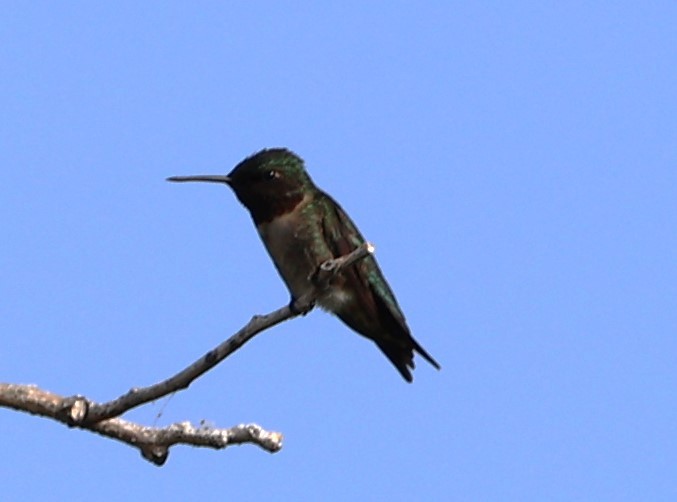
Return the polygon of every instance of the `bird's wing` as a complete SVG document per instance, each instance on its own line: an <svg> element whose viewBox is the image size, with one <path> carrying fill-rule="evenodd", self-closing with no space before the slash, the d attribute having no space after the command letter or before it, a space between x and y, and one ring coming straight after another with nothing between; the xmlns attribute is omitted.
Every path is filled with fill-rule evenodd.
<svg viewBox="0 0 677 502"><path fill-rule="evenodd" d="M335 257L343 256L350 253L366 241L354 223L337 202L328 195L322 192L322 196L327 197L331 203L326 205L328 209L323 222L323 229L326 239ZM375 295L381 300L395 321L407 332L406 322L393 293L385 279L374 257L369 256L358 262L352 267L362 280L368 282Z"/></svg>
<svg viewBox="0 0 677 502"><path fill-rule="evenodd" d="M370 289L359 288L360 291L371 291L370 295L364 294L361 301L375 303L375 311L379 313L381 325L387 328L385 332L379 333L379 338L374 340L385 354L397 368L406 380L411 381L412 379L409 369L414 367L412 350L416 351L437 369L441 367L411 335L404 316L374 257L368 256L354 265L346 274L354 274L351 280L361 283L368 282ZM323 230L325 238L335 257L347 255L366 241L348 215L329 195L322 193L331 203L324 206L328 208L323 220ZM353 326L358 332L363 331Z"/></svg>

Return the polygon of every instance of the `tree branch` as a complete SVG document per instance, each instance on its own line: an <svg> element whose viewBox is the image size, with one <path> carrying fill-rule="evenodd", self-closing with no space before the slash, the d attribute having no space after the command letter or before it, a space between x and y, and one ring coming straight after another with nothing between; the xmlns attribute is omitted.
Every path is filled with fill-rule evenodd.
<svg viewBox="0 0 677 502"><path fill-rule="evenodd" d="M89 424L74 424L74 415L81 414L83 398L79 401L68 398L28 385L0 383L0 406L54 419L70 426L76 426L125 443L138 448L144 458L157 465L163 465L169 455L169 447L180 444L221 449L231 445L248 443L255 444L270 452L275 452L281 450L283 437L280 433L267 431L255 424L238 425L228 429L220 429L203 426L197 427L187 422L178 423L162 428L144 426L119 418L113 418Z"/></svg>
<svg viewBox="0 0 677 502"><path fill-rule="evenodd" d="M282 448L282 434L275 432L269 432L254 424L236 426L229 429L218 429L202 426L196 427L187 422L174 424L164 428L147 427L117 418L131 409L187 387L194 381L241 347L259 333L284 321L308 313L314 306L315 301L331 284L334 277L344 269L374 253L374 247L369 243L365 243L348 254L322 263L312 278L314 287L310 292L286 306L265 315L256 315L238 332L175 375L157 384L142 388L134 388L125 394L111 401L99 404L83 396L64 397L30 385L8 384L0 383L0 407L6 407L54 419L73 427L83 428L126 443L140 449L143 457L157 465L163 465L169 455L169 447L175 444L186 444L220 449L232 444L253 443L270 452L275 452Z"/></svg>
<svg viewBox="0 0 677 502"><path fill-rule="evenodd" d="M319 268L315 280L315 289L288 305L266 315L256 315L238 332L183 370L170 378L149 387L132 389L121 397L103 404L90 403L89 408L82 421L94 422L120 415L137 406L157 399L173 392L186 388L197 378L212 368L241 347L259 333L284 321L309 312L320 293L329 286L333 277L345 268L373 253L375 249L370 243L365 243L347 255L323 263Z"/></svg>

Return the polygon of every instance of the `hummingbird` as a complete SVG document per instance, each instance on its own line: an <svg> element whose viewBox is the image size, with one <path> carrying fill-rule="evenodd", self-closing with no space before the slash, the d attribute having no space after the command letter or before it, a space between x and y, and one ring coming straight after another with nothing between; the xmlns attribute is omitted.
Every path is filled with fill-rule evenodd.
<svg viewBox="0 0 677 502"><path fill-rule="evenodd" d="M305 169L304 162L298 155L285 148L267 148L245 158L228 175L171 176L167 181L180 182L209 182L227 184L250 213L259 235L291 295L291 304L314 287L313 278L319 267L325 261L346 255L364 243L365 239L347 214L335 200L316 186ZM413 381L411 371L414 367L414 352L418 353L436 368L441 367L412 336L399 306L374 257L370 255L341 271L326 290L320 293L316 303L325 310L336 315L351 329L374 342L408 383Z"/></svg>

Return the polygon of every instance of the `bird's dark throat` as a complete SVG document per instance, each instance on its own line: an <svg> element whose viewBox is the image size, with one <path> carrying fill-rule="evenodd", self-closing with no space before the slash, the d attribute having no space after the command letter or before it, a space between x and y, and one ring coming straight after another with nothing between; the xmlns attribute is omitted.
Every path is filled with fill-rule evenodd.
<svg viewBox="0 0 677 502"><path fill-rule="evenodd" d="M256 197L249 200L245 197L240 199L243 204L247 207L250 212L255 224L258 225L271 222L278 217L292 212L302 201L305 196L300 192L295 194L291 194L286 197Z"/></svg>

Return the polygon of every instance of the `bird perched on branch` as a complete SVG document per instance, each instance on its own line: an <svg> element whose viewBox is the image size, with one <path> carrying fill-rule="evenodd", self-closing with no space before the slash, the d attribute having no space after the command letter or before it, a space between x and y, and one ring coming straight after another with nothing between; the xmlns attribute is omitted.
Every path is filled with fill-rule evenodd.
<svg viewBox="0 0 677 502"><path fill-rule="evenodd" d="M305 169L303 159L285 148L272 148L263 150L243 160L227 175L172 176L168 180L178 182L198 181L229 184L239 200L249 211L260 236L279 273L290 291L293 302L314 288L313 277L323 262L349 253L366 241L356 226L336 201L316 187ZM413 380L410 370L414 368L413 353L418 353L438 370L439 365L412 336L394 295L373 256L368 256L339 273L330 286L319 293L317 303L326 310L335 314L352 329L375 343L408 382Z"/></svg>

